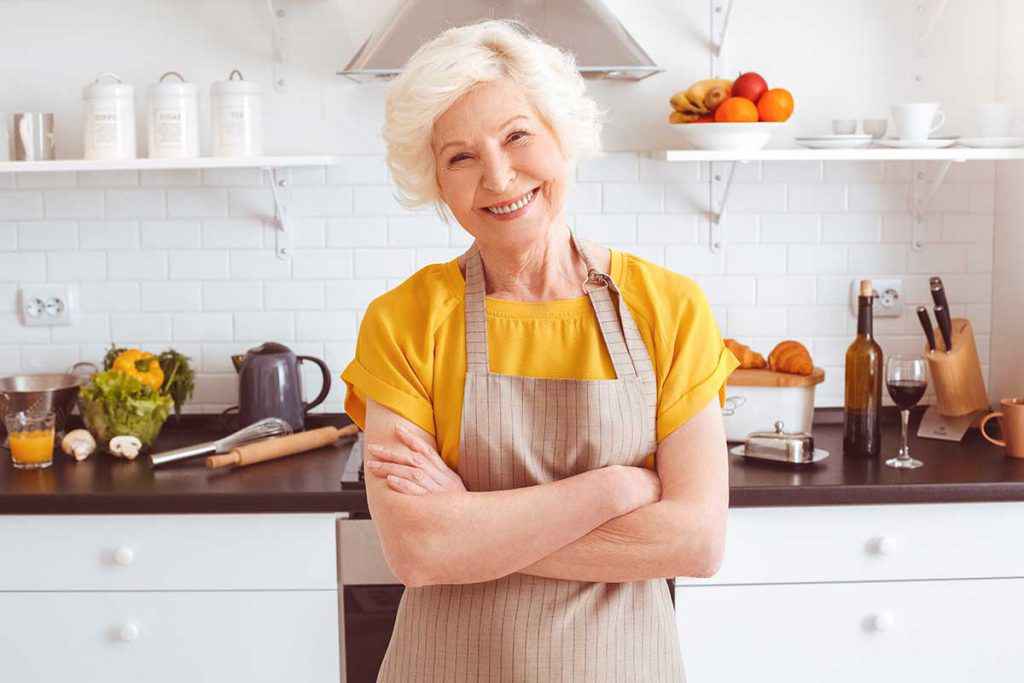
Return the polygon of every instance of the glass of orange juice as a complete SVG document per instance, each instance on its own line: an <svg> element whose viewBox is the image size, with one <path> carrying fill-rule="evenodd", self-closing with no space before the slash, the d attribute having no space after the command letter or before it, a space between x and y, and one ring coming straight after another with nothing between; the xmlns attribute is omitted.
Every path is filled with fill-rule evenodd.
<svg viewBox="0 0 1024 683"><path fill-rule="evenodd" d="M48 467L52 464L55 441L55 413L51 411L29 412L21 411L5 416L5 423L8 433L8 441L13 467L20 469L36 469Z"/></svg>

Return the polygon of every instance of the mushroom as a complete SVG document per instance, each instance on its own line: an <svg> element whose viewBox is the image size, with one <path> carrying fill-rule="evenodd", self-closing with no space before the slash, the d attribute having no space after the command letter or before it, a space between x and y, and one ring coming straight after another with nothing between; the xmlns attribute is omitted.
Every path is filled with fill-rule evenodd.
<svg viewBox="0 0 1024 683"><path fill-rule="evenodd" d="M114 436L109 443L110 451L115 455L123 457L132 461L138 455L142 447L142 443L137 437L128 435Z"/></svg>
<svg viewBox="0 0 1024 683"><path fill-rule="evenodd" d="M74 457L75 461L81 461L87 458L96 448L96 443L91 433L85 429L76 429L66 434L62 440L61 444L61 448L63 452Z"/></svg>

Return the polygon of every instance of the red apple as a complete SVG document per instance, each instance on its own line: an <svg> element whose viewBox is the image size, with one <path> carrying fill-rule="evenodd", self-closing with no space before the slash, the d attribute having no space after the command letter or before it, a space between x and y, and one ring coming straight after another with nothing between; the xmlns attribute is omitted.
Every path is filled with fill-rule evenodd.
<svg viewBox="0 0 1024 683"><path fill-rule="evenodd" d="M741 74L734 82L732 88L732 95L735 97L743 97L750 100L756 104L762 94L768 90L768 86L764 78L755 72L747 72Z"/></svg>

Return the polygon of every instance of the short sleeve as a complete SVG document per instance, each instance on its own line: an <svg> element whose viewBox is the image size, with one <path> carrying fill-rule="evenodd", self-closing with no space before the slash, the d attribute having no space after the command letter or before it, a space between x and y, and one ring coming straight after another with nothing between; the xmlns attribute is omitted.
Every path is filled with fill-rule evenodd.
<svg viewBox="0 0 1024 683"><path fill-rule="evenodd" d="M657 438L659 442L702 410L713 397L717 396L720 405L724 405L726 380L740 363L724 344L711 308L701 287L688 278L684 279L679 293L681 304L662 307L663 314L659 354L659 385L657 424Z"/></svg>
<svg viewBox="0 0 1024 683"><path fill-rule="evenodd" d="M365 428L367 399L372 399L432 434L435 430L433 408L430 398L431 350L423 348L430 340L414 340L409 337L414 327L403 323L405 317L400 307L385 299L377 299L368 307L361 322L354 358L340 376L346 385L345 411L361 429Z"/></svg>

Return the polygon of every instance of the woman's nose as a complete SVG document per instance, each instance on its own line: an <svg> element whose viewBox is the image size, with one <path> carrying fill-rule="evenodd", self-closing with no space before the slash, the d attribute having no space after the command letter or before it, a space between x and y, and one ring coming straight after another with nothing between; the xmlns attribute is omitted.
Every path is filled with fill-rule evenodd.
<svg viewBox="0 0 1024 683"><path fill-rule="evenodd" d="M516 175L509 162L510 161L502 155L486 161L483 179L483 185L486 190L498 194L504 193L509 187Z"/></svg>

